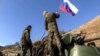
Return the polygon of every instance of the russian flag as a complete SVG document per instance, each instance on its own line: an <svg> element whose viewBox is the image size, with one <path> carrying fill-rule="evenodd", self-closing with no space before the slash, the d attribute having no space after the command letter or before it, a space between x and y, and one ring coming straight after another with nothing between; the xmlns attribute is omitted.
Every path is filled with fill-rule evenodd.
<svg viewBox="0 0 100 56"><path fill-rule="evenodd" d="M60 6L60 10L61 10L72 15L73 17L76 13L77 15L78 9L68 0L64 0L64 1L63 5Z"/></svg>

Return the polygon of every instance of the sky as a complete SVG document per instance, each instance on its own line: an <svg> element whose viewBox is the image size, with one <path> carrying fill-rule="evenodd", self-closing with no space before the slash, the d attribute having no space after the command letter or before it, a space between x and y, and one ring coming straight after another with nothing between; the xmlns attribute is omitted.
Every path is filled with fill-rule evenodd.
<svg viewBox="0 0 100 56"><path fill-rule="evenodd" d="M32 25L31 38L31 39L33 42L38 40L42 39L42 36L45 32L45 35L47 35L47 31L45 29L44 22L44 18L42 14L44 10L50 12L56 12L60 13L60 17L61 18L57 19L57 22L59 30L68 31L74 29L91 20L93 20L91 19L99 15L100 15L100 0L70 0L70 2L76 6L79 10L79 11L75 16L71 16L71 15L64 12L59 9L59 7L62 3L63 5L63 0L0 0L0 45L5 45L14 44L15 42L19 42L21 38L22 34L22 33L24 29L27 25Z"/></svg>

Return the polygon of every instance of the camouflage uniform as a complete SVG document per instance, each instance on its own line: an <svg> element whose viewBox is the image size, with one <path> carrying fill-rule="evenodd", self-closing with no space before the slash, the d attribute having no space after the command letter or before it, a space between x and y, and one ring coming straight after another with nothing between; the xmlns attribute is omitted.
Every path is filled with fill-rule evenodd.
<svg viewBox="0 0 100 56"><path fill-rule="evenodd" d="M32 42L30 38L30 36L31 26L29 24L28 28L27 26L22 35L21 42L21 49L22 53L21 51L21 56L26 56L27 50L30 49L30 56L32 56Z"/></svg>
<svg viewBox="0 0 100 56"><path fill-rule="evenodd" d="M62 54L61 52L61 48L60 35L58 29L57 23L56 22L56 18L59 18L60 15L57 13L51 12L53 13L51 13L44 11L43 14L45 18L45 28L48 32L49 33L49 37L48 41L49 39L49 44L48 49L50 53L50 56L54 56L54 54L52 46L53 41L54 37L56 40L57 46L59 50L59 56L63 55Z"/></svg>
<svg viewBox="0 0 100 56"><path fill-rule="evenodd" d="M2 52L0 50L0 56L4 56Z"/></svg>

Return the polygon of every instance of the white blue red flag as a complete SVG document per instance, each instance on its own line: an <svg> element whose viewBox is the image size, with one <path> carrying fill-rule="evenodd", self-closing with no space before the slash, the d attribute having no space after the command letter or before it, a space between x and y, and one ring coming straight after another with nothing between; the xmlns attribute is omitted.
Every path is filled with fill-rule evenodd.
<svg viewBox="0 0 100 56"><path fill-rule="evenodd" d="M76 13L77 15L78 9L68 0L64 0L64 1L63 5L60 6L60 10L61 10L72 15L73 17Z"/></svg>

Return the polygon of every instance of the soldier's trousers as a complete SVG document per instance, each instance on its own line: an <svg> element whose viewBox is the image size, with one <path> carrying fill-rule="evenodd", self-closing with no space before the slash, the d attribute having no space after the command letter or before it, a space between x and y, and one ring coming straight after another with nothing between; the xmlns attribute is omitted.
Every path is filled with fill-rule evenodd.
<svg viewBox="0 0 100 56"><path fill-rule="evenodd" d="M55 40L57 44L56 44L58 48L59 52L59 56L61 56L62 52L61 51L61 46L60 35L56 32L49 32L49 44L48 48L50 56L54 56L54 51L52 47L53 43L53 39L55 38L57 40Z"/></svg>
<svg viewBox="0 0 100 56"><path fill-rule="evenodd" d="M24 46L25 47L21 47L21 56L26 56L28 48L30 51L30 56L32 56L32 47L28 47Z"/></svg>

